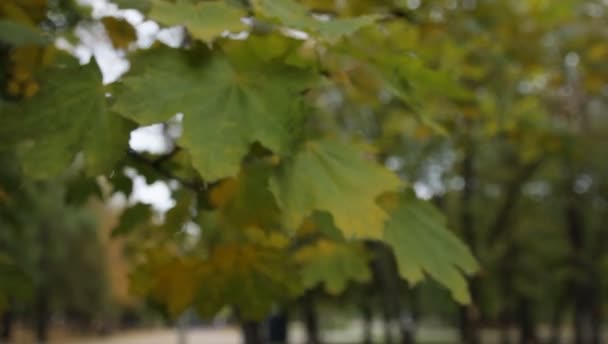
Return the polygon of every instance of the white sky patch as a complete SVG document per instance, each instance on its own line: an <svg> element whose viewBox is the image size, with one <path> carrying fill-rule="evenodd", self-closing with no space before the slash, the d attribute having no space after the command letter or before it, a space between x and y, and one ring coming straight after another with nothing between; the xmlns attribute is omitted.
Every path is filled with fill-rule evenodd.
<svg viewBox="0 0 608 344"><path fill-rule="evenodd" d="M433 192L432 188L427 185L426 183L420 182L414 182L413 187L417 197L421 199L428 200L432 198L433 196Z"/></svg>
<svg viewBox="0 0 608 344"><path fill-rule="evenodd" d="M309 34L303 31L284 27L280 29L281 33L282 33L289 37L300 40L306 40L310 38Z"/></svg>
<svg viewBox="0 0 608 344"><path fill-rule="evenodd" d="M163 124L154 124L152 125L139 128L132 131L130 135L129 147L138 152L148 152L154 154L159 154L166 153L171 148L170 143L166 141L162 133L163 131Z"/></svg>
<svg viewBox="0 0 608 344"><path fill-rule="evenodd" d="M570 68L574 68L578 65L580 60L579 55L575 52L570 52L565 56L564 61L565 65Z"/></svg>
<svg viewBox="0 0 608 344"><path fill-rule="evenodd" d="M394 172L398 171L399 170L403 167L404 163L403 159L401 157L395 156L391 156L386 159L385 163L385 167Z"/></svg>
<svg viewBox="0 0 608 344"><path fill-rule="evenodd" d="M114 49L111 42L108 37L102 24L98 23L93 25L79 26L76 30L76 34L81 40L82 44L91 51L102 72L104 85L115 81L128 71L130 65L123 53Z"/></svg>
<svg viewBox="0 0 608 344"><path fill-rule="evenodd" d="M157 212L164 213L176 205L171 196L171 191L168 184L162 181L156 181L151 184L147 184L144 177L140 175L133 177L133 191L128 202L133 203L142 202L140 203L150 204Z"/></svg>

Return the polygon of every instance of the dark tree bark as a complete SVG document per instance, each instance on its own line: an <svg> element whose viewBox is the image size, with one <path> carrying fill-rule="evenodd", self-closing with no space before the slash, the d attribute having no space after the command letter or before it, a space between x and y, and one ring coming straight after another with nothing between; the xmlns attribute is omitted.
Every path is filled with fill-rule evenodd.
<svg viewBox="0 0 608 344"><path fill-rule="evenodd" d="M465 153L462 166L462 174L464 181L464 187L461 196L461 205L460 222L463 238L475 256L477 252L477 236L475 231L475 227L473 209L473 200L475 177L474 162L475 158L474 143L468 138L465 147ZM479 300L479 280L474 277L469 279L469 282L472 304L467 306L460 307L460 325L461 341L466 344L480 344L480 322L477 304Z"/></svg>
<svg viewBox="0 0 608 344"><path fill-rule="evenodd" d="M363 329L363 341L362 339L363 344L372 344L373 340L372 326L373 322L373 316L372 309L368 303L364 302L360 307L363 320L362 331Z"/></svg>
<svg viewBox="0 0 608 344"><path fill-rule="evenodd" d="M36 340L40 344L46 343L48 340L48 334L50 318L50 302L51 290L50 291L51 282L50 281L51 277L48 272L48 265L49 259L48 255L49 249L49 228L43 225L40 229L39 236L42 254L39 256L37 264L39 269L39 273L43 275L41 284L37 286L36 291L34 309L35 313L34 318L34 323Z"/></svg>
<svg viewBox="0 0 608 344"><path fill-rule="evenodd" d="M270 343L287 343L288 337L288 315L285 310L281 309L280 311L272 315L267 322L268 328L268 339Z"/></svg>
<svg viewBox="0 0 608 344"><path fill-rule="evenodd" d="M525 297L521 297L518 302L518 312L519 334L519 344L534 344L538 343L538 337L536 331L536 325L533 314L532 309L532 304L531 300Z"/></svg>
<svg viewBox="0 0 608 344"><path fill-rule="evenodd" d="M256 321L241 321L241 329L243 337L244 344L265 344L265 341L263 340L261 328L260 323Z"/></svg>
<svg viewBox="0 0 608 344"><path fill-rule="evenodd" d="M319 322L318 315L315 304L314 295L314 290L310 290L302 297L301 302L305 326L307 337L307 344L321 344Z"/></svg>
<svg viewBox="0 0 608 344"><path fill-rule="evenodd" d="M500 338L500 344L512 344L511 337L511 319L510 312L507 310L503 310L499 316Z"/></svg>
<svg viewBox="0 0 608 344"><path fill-rule="evenodd" d="M36 298L35 311L35 331L36 339L39 344L47 343L48 339L48 333L50 317L49 300L49 292L45 287L41 287L38 291Z"/></svg>
<svg viewBox="0 0 608 344"><path fill-rule="evenodd" d="M592 320L591 327L592 325L591 334L591 344L600 344L603 342L602 337L602 322L603 322L601 306L600 305L601 299L598 297L592 306L591 315L591 322Z"/></svg>
<svg viewBox="0 0 608 344"><path fill-rule="evenodd" d="M583 213L581 206L582 201L578 195L574 193L573 188L575 182L576 174L571 171L565 186L568 197L566 201L564 212L565 216L566 232L571 252L571 263L573 267L579 271L585 272L589 272L589 268L585 263L585 258L586 226ZM593 328L592 323L592 310L594 306L593 289L589 284L594 282L588 282L590 276L585 276L585 278L574 278L569 281L569 289L571 294L574 299L574 313L573 317L574 333L574 340L575 344L591 344Z"/></svg>
<svg viewBox="0 0 608 344"><path fill-rule="evenodd" d="M567 295L562 295L557 302L551 318L551 331L549 340L548 344L561 344L562 340L562 319L566 305L567 299Z"/></svg>
<svg viewBox="0 0 608 344"><path fill-rule="evenodd" d="M8 343L12 340L12 336L15 318L14 312L10 309L10 305L9 307L2 316L0 335L0 343Z"/></svg>

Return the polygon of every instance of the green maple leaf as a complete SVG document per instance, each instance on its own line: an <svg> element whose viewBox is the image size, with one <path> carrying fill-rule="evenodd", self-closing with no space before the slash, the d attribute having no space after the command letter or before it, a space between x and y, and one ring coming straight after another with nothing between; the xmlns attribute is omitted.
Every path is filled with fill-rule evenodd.
<svg viewBox="0 0 608 344"><path fill-rule="evenodd" d="M78 152L84 152L85 165L89 174L95 175L108 171L124 153L132 126L131 122L108 110L106 103L106 96L99 69L94 62L82 67L70 59L63 64L54 66L44 72L44 82L39 93L32 98L13 105L1 119L0 123L4 130L0 130L0 136L11 137L14 142L21 142L22 163L26 174L36 178L46 178L58 175L70 165ZM11 134L4 135L5 130Z"/></svg>
<svg viewBox="0 0 608 344"><path fill-rule="evenodd" d="M183 51L166 48L160 48L145 52L134 59L134 72L124 78L124 83L117 94L116 110L144 125L168 120L178 112L184 113L184 130L179 142L190 154L193 165L203 177L210 181L229 176L234 176L238 173L241 161L248 151L252 143L257 142L274 151L283 154L288 152L293 138L292 131L293 123L301 117L299 94L308 84L308 76L300 70L276 64L266 64L244 65L241 61L247 60L235 51L232 59L219 52L199 54L195 51ZM253 64L251 56L246 63Z"/></svg>
<svg viewBox="0 0 608 344"><path fill-rule="evenodd" d="M151 0L113 0L112 2L116 4L120 8L131 9L135 9L145 14L146 13L150 10L151 4Z"/></svg>
<svg viewBox="0 0 608 344"><path fill-rule="evenodd" d="M380 194L400 188L402 184L398 177L374 162L364 160L354 147L330 140L308 142L305 147L292 159L278 175L270 180L270 187L283 211L284 222L287 227L295 230L313 211L326 211L332 214L335 224L347 237L368 238L381 238L387 214L375 201Z"/></svg>
<svg viewBox="0 0 608 344"><path fill-rule="evenodd" d="M280 228L279 210L273 195L268 189L267 185L270 172L270 166L259 163L257 164L251 164L243 167L237 178L229 178L224 180L213 189L210 194L212 205L218 209L218 219L222 224L237 228L241 232L243 228L254 227L266 230Z"/></svg>
<svg viewBox="0 0 608 344"><path fill-rule="evenodd" d="M131 207L127 208L122 212L118 225L114 228L112 232L112 236L115 236L127 234L141 224L149 221L153 215L153 211L150 205L141 203L139 203Z"/></svg>
<svg viewBox="0 0 608 344"><path fill-rule="evenodd" d="M42 32L36 28L30 26L19 22L4 19L0 19L0 42L8 43L15 46L26 45L45 45L51 42L48 38L44 36Z"/></svg>
<svg viewBox="0 0 608 344"><path fill-rule="evenodd" d="M152 1L152 6L149 15L150 18L166 25L184 25L188 30L192 36L206 42L210 42L227 30L234 32L247 30L247 26L240 19L247 14L244 10L227 4L221 1L214 1L195 3L185 0L178 0L174 3L160 0Z"/></svg>
<svg viewBox="0 0 608 344"><path fill-rule="evenodd" d="M335 295L341 293L346 287L351 280L362 282L368 281L370 277L370 272L368 266L368 259L362 246L356 244L342 243L326 240L319 240L313 245L306 246L302 248L295 253L295 259L301 266L302 285L306 288L312 288L319 284L323 283L328 292Z"/></svg>
<svg viewBox="0 0 608 344"><path fill-rule="evenodd" d="M472 274L478 270L478 264L468 249L447 227L444 216L427 202L412 198L403 201L392 213L390 219L387 223L384 235L384 241L393 248L398 263L400 275L414 284L424 279L425 273L449 289L455 300L462 303L470 303L470 298L464 274Z"/></svg>
<svg viewBox="0 0 608 344"><path fill-rule="evenodd" d="M310 16L309 9L293 0L253 0L254 10L263 16L278 20L285 26L306 31L325 39L331 42L336 41L344 36L351 35L363 27L373 24L379 17L376 15L368 15L352 18L341 18L324 21L316 19Z"/></svg>

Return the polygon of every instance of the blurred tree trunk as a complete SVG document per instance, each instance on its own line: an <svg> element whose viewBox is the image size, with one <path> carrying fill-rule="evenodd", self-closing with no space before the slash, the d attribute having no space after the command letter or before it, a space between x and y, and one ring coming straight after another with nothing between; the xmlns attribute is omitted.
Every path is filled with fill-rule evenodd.
<svg viewBox="0 0 608 344"><path fill-rule="evenodd" d="M576 174L568 166L564 169L569 172L565 187L567 197L564 211L567 236L571 252L571 264L575 270L584 273L585 271L584 256L585 250L585 226L580 197L574 191L574 187L576 180ZM573 319L574 331L574 340L575 344L591 344L591 321L589 299L589 289L585 284L586 277L576 276L569 281L569 287L570 293L574 299L574 315Z"/></svg>
<svg viewBox="0 0 608 344"><path fill-rule="evenodd" d="M513 256L516 254L515 247L511 246L501 260L499 274L500 272L500 291L503 305L499 315L500 339L501 344L512 344L511 335L511 328L513 320L513 316L512 301L514 292L512 283L513 281L513 277L514 267L512 263L514 261Z"/></svg>
<svg viewBox="0 0 608 344"><path fill-rule="evenodd" d="M556 305L552 315L551 322L551 329L550 338L548 344L560 344L562 341L562 319L564 311L567 301L567 294L562 295L556 303Z"/></svg>
<svg viewBox="0 0 608 344"><path fill-rule="evenodd" d="M266 344L262 337L261 329L259 321L252 321L246 320L241 322L241 329L243 337L243 344Z"/></svg>
<svg viewBox="0 0 608 344"><path fill-rule="evenodd" d="M507 310L503 310L499 316L500 339L500 344L512 344L511 337L511 316L509 311Z"/></svg>
<svg viewBox="0 0 608 344"><path fill-rule="evenodd" d="M39 272L42 276L41 281L36 290L34 307L35 315L35 333L37 342L41 344L48 342L48 333L50 317L50 297L51 293L50 289L51 277L48 271L48 266L50 258L49 235L49 228L46 226L41 226L38 239L40 240L41 253L37 260Z"/></svg>
<svg viewBox="0 0 608 344"><path fill-rule="evenodd" d="M373 334L372 330L373 322L373 316L372 309L369 303L367 301L369 300L364 300L360 308L361 310L363 321L362 329L363 331L363 341L362 339L363 344L372 344L373 340Z"/></svg>
<svg viewBox="0 0 608 344"><path fill-rule="evenodd" d="M601 306L601 298L597 297L592 305L591 318L592 323L591 324L592 328L591 341L592 344L599 344L603 342L602 337L602 331L603 327L602 326L603 320Z"/></svg>
<svg viewBox="0 0 608 344"><path fill-rule="evenodd" d="M37 342L40 344L46 343L48 340L48 333L50 316L49 301L49 292L47 288L43 286L38 290L36 298L35 311L35 333Z"/></svg>
<svg viewBox="0 0 608 344"><path fill-rule="evenodd" d="M475 256L477 252L477 236L475 230L473 207L473 199L475 179L474 161L475 157L474 142L467 136L464 149L465 151L462 166L462 176L464 181L464 185L461 197L461 201L460 224L463 237ZM472 301L470 305L460 307L460 323L461 341L466 344L480 344L480 324L479 313L477 304L479 300L479 281L477 277L469 278L470 293Z"/></svg>
<svg viewBox="0 0 608 344"><path fill-rule="evenodd" d="M280 309L280 310L271 315L267 322L268 334L268 339L270 343L281 343L286 344L288 340L288 314L284 309Z"/></svg>
<svg viewBox="0 0 608 344"><path fill-rule="evenodd" d="M371 263L374 283L381 292L383 322L384 328L384 342L390 344L394 342L392 330L393 321L398 320L400 339L401 344L412 344L416 341L414 335L415 329L415 325L412 313L407 310L402 309L399 274L397 266L392 251L386 246L377 242L369 241L366 246L374 252L374 258ZM401 316L407 314L407 321Z"/></svg>
<svg viewBox="0 0 608 344"><path fill-rule="evenodd" d="M318 316L315 305L314 294L314 290L308 290L305 294L301 299L301 303L302 307L305 326L307 337L307 344L321 344Z"/></svg>
<svg viewBox="0 0 608 344"><path fill-rule="evenodd" d="M0 337L0 343L8 343L11 341L15 318L14 312L12 310L9 301L9 306L2 316L1 328Z"/></svg>
<svg viewBox="0 0 608 344"><path fill-rule="evenodd" d="M532 309L532 302L529 298L525 297L521 297L518 301L518 312L519 334L519 344L534 344L538 343L538 337L536 331L536 325Z"/></svg>

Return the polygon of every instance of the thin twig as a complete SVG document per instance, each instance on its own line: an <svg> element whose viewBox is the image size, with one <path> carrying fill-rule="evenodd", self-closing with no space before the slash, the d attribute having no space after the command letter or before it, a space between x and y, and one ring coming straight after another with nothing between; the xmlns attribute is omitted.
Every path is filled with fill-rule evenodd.
<svg viewBox="0 0 608 344"><path fill-rule="evenodd" d="M127 155L135 161L143 164L152 168L159 174L169 179L175 180L181 184L184 187L191 189L196 192L200 191L205 188L203 187L204 183L200 183L199 181L193 181L182 178L173 174L169 171L163 168L162 163L168 160L173 156L179 151L178 147L168 154L154 160L149 159L145 157L137 152L131 149L127 149Z"/></svg>

